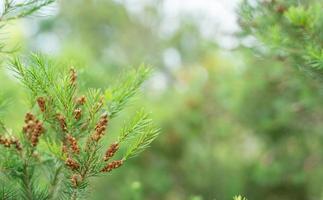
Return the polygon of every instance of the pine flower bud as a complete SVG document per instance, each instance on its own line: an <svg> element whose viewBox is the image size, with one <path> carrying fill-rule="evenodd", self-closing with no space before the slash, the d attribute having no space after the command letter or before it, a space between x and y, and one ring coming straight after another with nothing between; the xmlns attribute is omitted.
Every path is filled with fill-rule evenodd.
<svg viewBox="0 0 323 200"><path fill-rule="evenodd" d="M14 142L16 150L21 151L22 151L22 146L19 140L17 140Z"/></svg>
<svg viewBox="0 0 323 200"><path fill-rule="evenodd" d="M102 170L101 168L101 172L109 172L113 170L114 169L118 168L123 164L123 160L118 160L116 161L112 161L112 162L107 164Z"/></svg>
<svg viewBox="0 0 323 200"><path fill-rule="evenodd" d="M58 113L56 116L56 117L59 122L61 128L63 132L67 132L67 128L66 119L63 115Z"/></svg>
<svg viewBox="0 0 323 200"><path fill-rule="evenodd" d="M97 142L101 139L104 134L107 127L108 121L108 116L107 114L103 114L100 118L98 123L96 125L95 130L91 137L93 141Z"/></svg>
<svg viewBox="0 0 323 200"><path fill-rule="evenodd" d="M73 68L71 68L70 71L70 81L71 85L75 86L76 85L77 75L76 70Z"/></svg>
<svg viewBox="0 0 323 200"><path fill-rule="evenodd" d="M78 163L70 157L68 157L65 162L66 165L72 170L76 170L80 167Z"/></svg>
<svg viewBox="0 0 323 200"><path fill-rule="evenodd" d="M82 96L77 99L76 100L76 104L79 105L84 105L86 102L86 98L84 95Z"/></svg>
<svg viewBox="0 0 323 200"><path fill-rule="evenodd" d="M108 161L109 159L113 157L119 148L119 144L118 143L114 143L113 145L112 143L106 152L104 157L104 161Z"/></svg>
<svg viewBox="0 0 323 200"><path fill-rule="evenodd" d="M4 138L2 135L0 138L0 144L1 144L8 148L9 147L11 146L11 143L9 139L8 138Z"/></svg>
<svg viewBox="0 0 323 200"><path fill-rule="evenodd" d="M77 187L80 182L82 181L82 177L81 176L77 174L73 174L71 177L71 182L73 186L73 187Z"/></svg>
<svg viewBox="0 0 323 200"><path fill-rule="evenodd" d="M25 119L25 123L28 123L30 121L34 121L35 119L35 117L32 113L28 112L27 114L26 112Z"/></svg>
<svg viewBox="0 0 323 200"><path fill-rule="evenodd" d="M78 154L80 152L80 148L79 147L77 141L74 137L69 134L67 136L67 140L69 141L72 152Z"/></svg>
<svg viewBox="0 0 323 200"><path fill-rule="evenodd" d="M0 144L3 145L8 148L12 146L10 145L14 145L16 150L19 151L23 150L22 149L22 146L20 142L17 138L13 137L9 139L10 138L5 138L2 136L0 136Z"/></svg>
<svg viewBox="0 0 323 200"><path fill-rule="evenodd" d="M79 108L78 108L74 110L74 117L76 120L80 120L80 119L82 115L82 110Z"/></svg>
<svg viewBox="0 0 323 200"><path fill-rule="evenodd" d="M45 112L46 108L45 102L45 98L43 97L39 97L37 100L38 105L41 111L41 112Z"/></svg>
<svg viewBox="0 0 323 200"><path fill-rule="evenodd" d="M25 124L23 127L23 133L25 133L27 139L31 142L32 146L36 147L39 141L39 138L45 131L44 127L42 122L36 119L34 115L30 113L27 113L25 117Z"/></svg>

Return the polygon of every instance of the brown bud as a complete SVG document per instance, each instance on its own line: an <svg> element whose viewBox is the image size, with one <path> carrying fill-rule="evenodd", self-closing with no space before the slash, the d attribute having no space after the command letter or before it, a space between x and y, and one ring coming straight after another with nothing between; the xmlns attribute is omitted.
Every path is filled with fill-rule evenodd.
<svg viewBox="0 0 323 200"><path fill-rule="evenodd" d="M74 160L70 157L68 157L65 162L65 163L69 168L73 170L77 170L79 168L79 164Z"/></svg>
<svg viewBox="0 0 323 200"><path fill-rule="evenodd" d="M84 105L86 102L86 98L84 95L82 96L77 99L76 100L76 104L80 105Z"/></svg>
<svg viewBox="0 0 323 200"><path fill-rule="evenodd" d="M14 146L17 151L21 151L22 149L21 143L20 142L17 138L13 137L9 138L6 138L2 136L0 136L0 145L4 145L6 148L10 148L12 144L13 146L14 144Z"/></svg>
<svg viewBox="0 0 323 200"><path fill-rule="evenodd" d="M45 112L46 108L46 107L45 103L46 105L45 101L46 102L44 97L39 97L38 99L37 97L37 102L39 107L41 111L41 112Z"/></svg>
<svg viewBox="0 0 323 200"><path fill-rule="evenodd" d="M25 119L25 123L28 123L30 121L34 121L35 119L35 117L32 113L28 112L27 114L26 112Z"/></svg>
<svg viewBox="0 0 323 200"><path fill-rule="evenodd" d="M77 141L74 137L69 134L67 135L67 139L70 145L72 152L78 154L80 152L80 148L79 147Z"/></svg>
<svg viewBox="0 0 323 200"><path fill-rule="evenodd" d="M23 132L28 140L31 142L32 146L36 147L39 141L39 138L45 131L44 127L42 122L36 119L34 115L30 113L27 113L25 117L25 124L23 127ZM15 145L19 147L21 145L19 145L17 144Z"/></svg>
<svg viewBox="0 0 323 200"><path fill-rule="evenodd" d="M108 116L107 114L103 114L100 118L98 123L96 125L95 130L92 135L91 137L93 141L98 142L102 137L105 133L106 128L107 130L108 120Z"/></svg>
<svg viewBox="0 0 323 200"><path fill-rule="evenodd" d="M113 157L119 148L119 144L118 143L115 143L111 144L109 148L107 150L104 157L104 161L108 161L109 159Z"/></svg>
<svg viewBox="0 0 323 200"><path fill-rule="evenodd" d="M22 149L22 146L20 142L18 141L16 142L15 143L15 148L19 151L23 150Z"/></svg>
<svg viewBox="0 0 323 200"><path fill-rule="evenodd" d="M116 161L112 161L112 162L107 164L102 170L101 168L101 172L109 172L113 170L114 169L118 168L123 164L123 160L118 160Z"/></svg>
<svg viewBox="0 0 323 200"><path fill-rule="evenodd" d="M82 110L79 108L78 108L74 110L74 117L77 121L78 120L81 118L82 114Z"/></svg>
<svg viewBox="0 0 323 200"><path fill-rule="evenodd" d="M57 119L63 132L67 132L67 126L65 117L61 114L58 113L56 116Z"/></svg>
<svg viewBox="0 0 323 200"><path fill-rule="evenodd" d="M70 81L71 85L75 86L76 85L77 75L76 70L73 68L71 68L70 71Z"/></svg>
<svg viewBox="0 0 323 200"><path fill-rule="evenodd" d="M77 187L80 182L81 182L82 178L81 176L77 174L73 174L71 177L71 182L73 186L73 187Z"/></svg>

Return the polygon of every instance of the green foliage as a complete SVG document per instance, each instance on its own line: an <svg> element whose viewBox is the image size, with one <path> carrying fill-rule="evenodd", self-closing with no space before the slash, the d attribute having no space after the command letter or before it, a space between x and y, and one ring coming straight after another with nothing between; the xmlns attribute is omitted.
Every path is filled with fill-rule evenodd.
<svg viewBox="0 0 323 200"><path fill-rule="evenodd" d="M125 155L124 159L127 159L133 157L137 155L149 147L150 143L159 135L159 130L154 127L149 126L143 130L143 134L141 134L131 147L130 147Z"/></svg>
<svg viewBox="0 0 323 200"><path fill-rule="evenodd" d="M322 0L298 1L273 1L256 1L253 5L252 1L245 1L241 4L240 15L240 23L243 29L242 36L256 38L256 42L252 46L253 52L260 57L247 60L248 67L245 73L240 99L235 111L241 122L251 128L255 135L261 139L262 153L268 157L258 159L271 162L254 164L249 173L250 177L248 182L252 188L260 193L267 193L266 197L256 194L247 194L251 198L256 199L260 198L269 199L275 198L282 199L304 199L309 198L308 192L320 196L318 188L323 186L312 177L320 174L321 160L309 172L303 168L310 154L321 154L322 140L320 134L321 124L310 116L317 116L322 119L322 91L321 82L316 79L322 80L322 58L323 40L322 33L323 25ZM288 152L288 148L293 148L292 152ZM318 141L316 145L312 146L314 141ZM314 188L312 184L321 185ZM304 76L304 72L312 76ZM292 69L296 67L302 70Z"/></svg>
<svg viewBox="0 0 323 200"><path fill-rule="evenodd" d="M284 199L302 200L311 198L322 199L322 125L323 101L321 85L294 68L299 67L320 77L322 63L321 40L320 1L306 0L292 1L276 0L250 1L242 6L243 16L240 20L244 33L243 44L252 45L252 49L239 48L234 51L220 51L214 41L204 37L199 19L187 13L174 29L165 32L164 24L166 19L161 7L162 2L142 5L138 3L135 10L124 1L103 1L71 0L59 2L59 12L48 19L32 21L37 28L32 30L32 34L26 35L23 51L40 50L47 41L43 36L59 36L59 50L55 55L55 61L67 60L79 68L79 78L85 82L78 83L76 91L71 90L67 71L62 65L35 54L32 58L12 60L14 65L21 63L22 70L38 77L39 83L27 78L25 86L28 90L30 109L26 109L22 101L25 97L5 70L1 70L0 84L6 98L12 98L7 115L3 115L5 121L13 130L3 126L0 131L5 135L17 135L21 140L25 136L19 131L22 123L21 113L30 110L43 120L43 114L34 102L40 97L54 96L48 121L44 123L48 129L37 146L40 161L30 163L37 168L31 179L39 183L40 188L35 188L31 194L39 197L44 191L50 199L67 199L75 194L90 199L200 199L231 199L234 194L246 194L249 199ZM120 144L120 151L115 155L116 159L130 158L142 149L135 144L145 144L154 134L150 130L152 121L143 110L133 113L133 109L126 109L130 101L136 109L142 105L153 114L164 135L145 154L110 176L99 178L90 178L79 185L76 191L71 185L71 170L64 165L67 155L62 155L61 130L54 113L59 112L65 115L68 128L83 149L86 144L88 134L92 132L102 113L107 112L112 118L108 133L109 137L97 146L98 151L92 156L84 152L72 156L75 161L82 163L79 170L84 171L88 165L93 167L87 173L94 176L103 166L96 164L101 162L106 145L114 141ZM141 73L118 78L117 73L127 72L130 68L122 69L119 66L136 65L144 60L159 67L145 96L132 101L133 97L142 87L132 87ZM2 168L12 169L23 164L13 148L1 148L0 159L9 161L0 163ZM0 183L11 183L4 188L9 194L13 192L13 199L19 199L22 194L20 176L19 169ZM85 95L87 100L81 108L84 115L77 123L73 115L75 102L70 101L72 92L78 97ZM55 90L46 84L45 73L40 73L37 58L48 73L53 75L53 85L57 85ZM178 58L178 64L167 66L169 48ZM85 130L78 128L86 118L90 119ZM162 88L155 89L155 77L159 83L161 77ZM103 99L105 103L100 110L96 105ZM28 84L35 86L34 92L29 89ZM251 39L257 38L256 43L248 43ZM90 187L93 192L87 192L86 187ZM134 88L129 91L120 88ZM117 76L119 84L114 84Z"/></svg>
<svg viewBox="0 0 323 200"><path fill-rule="evenodd" d="M20 182L19 187L11 188L9 184L3 187L2 199L18 198L25 199L75 199L86 198L86 190L89 178L95 176L104 171L109 172L113 169L118 167L129 158L136 155L150 144L157 136L159 132L153 125L147 114L141 112L145 117L145 123L127 125L121 133L118 143L128 142L123 144L124 148L128 147L127 153L120 160L109 163L102 161L103 153L103 145L98 143L105 131L107 124L107 118L112 119L125 107L130 98L134 96L143 82L148 76L150 70L142 65L138 70L128 74L117 86L106 90L105 97L99 89L90 89L80 97L76 96L78 92L76 85L77 74L73 68L68 72L58 73L57 65L52 61L40 55L33 54L31 58L23 59L16 57L11 60L11 69L18 80L28 89L30 109L35 111L38 105L40 110L36 111L36 115L32 115L32 118L43 116L41 126L47 126L45 136L38 146L39 134L31 137L24 131L19 134L21 145L18 139L9 139L14 136L11 131L7 129L1 120L1 128L6 134L0 136L0 143L8 149L16 140L16 150L12 149L1 156L3 173L10 174L7 180ZM35 1L31 0L17 3L16 1L5 1L1 19L2 27L9 21L27 16L47 5L51 4L54 0ZM79 155L74 155L64 152L64 148L76 148ZM112 158L120 146L118 145L117 149L113 149L112 155L108 154L111 145L105 154ZM51 182L46 184L42 181L47 176ZM47 169L40 174L35 172L41 169ZM34 154L42 154L36 160ZM1 98L0 104L2 109L4 102ZM0 46L3 53L5 44ZM81 103L75 98L83 99ZM66 147L68 139L71 143Z"/></svg>
<svg viewBox="0 0 323 200"><path fill-rule="evenodd" d="M237 200L247 200L247 199L239 195L240 196L236 196L232 199Z"/></svg>
<svg viewBox="0 0 323 200"><path fill-rule="evenodd" d="M313 13L307 10L301 5L296 7L295 6L291 6L288 10L285 15L292 25L302 27L309 27L314 24L311 23L314 19Z"/></svg>
<svg viewBox="0 0 323 200"><path fill-rule="evenodd" d="M126 103L130 98L134 96L143 82L148 76L150 72L149 68L142 66L136 71L130 72L127 77L125 77L123 82L119 83L116 87L107 89L105 92L105 96L108 102L108 111L111 118L115 117L119 111L120 112L123 109Z"/></svg>
<svg viewBox="0 0 323 200"><path fill-rule="evenodd" d="M256 37L259 41L272 50L271 52L282 60L291 62L292 65L299 67L320 78L322 77L322 49L323 39L322 34L323 26L322 1L318 0L308 1L295 1L291 0L287 1L256 1L255 5L246 0L241 4L240 14L241 16L240 23L244 30L243 35Z"/></svg>

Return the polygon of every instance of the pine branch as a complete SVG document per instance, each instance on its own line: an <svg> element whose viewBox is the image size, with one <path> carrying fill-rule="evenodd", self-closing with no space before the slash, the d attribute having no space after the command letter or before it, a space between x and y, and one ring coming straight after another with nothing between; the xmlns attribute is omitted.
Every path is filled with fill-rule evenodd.
<svg viewBox="0 0 323 200"><path fill-rule="evenodd" d="M143 65L137 70L132 72L126 77L125 78L123 82L119 83L116 87L106 90L105 95L107 103L107 108L111 119L115 117L126 105L127 102L137 93L139 88L142 84L147 78L151 72L150 69Z"/></svg>
<svg viewBox="0 0 323 200"><path fill-rule="evenodd" d="M0 15L0 30L1 30L11 21L29 16L41 10L42 8L47 6L56 1L54 0L25 0L21 1L9 0L4 0L4 4L3 9ZM14 49L7 50L5 49L6 45L5 42L1 41L0 42L0 53L5 53L7 54L12 53L16 50Z"/></svg>
<svg viewBox="0 0 323 200"><path fill-rule="evenodd" d="M61 176L63 168L63 165L61 163L57 162L54 166L55 169L53 174L49 174L51 175L50 180L51 180L50 187L48 194L47 199L57 199L59 188L60 190L61 184L60 186L62 179L61 181Z"/></svg>
<svg viewBox="0 0 323 200"><path fill-rule="evenodd" d="M322 2L318 1L301 1L299 2L291 0L281 1L265 1L257 0L252 4L246 0L241 4L240 13L240 24L243 29L241 33L242 36L253 36L258 40L258 44L254 45L253 47L259 54L272 55L285 62L288 61L292 65L304 69L314 75L318 78L323 79L323 56L322 52L323 46L323 38L322 36L323 24ZM267 51L263 51L265 47Z"/></svg>
<svg viewBox="0 0 323 200"><path fill-rule="evenodd" d="M144 130L144 133L139 136L139 138L136 138L136 140L130 147L127 151L123 159L123 160L127 160L128 159L136 156L147 148L148 148L150 144L154 141L159 134L160 132L160 130L156 128L151 125Z"/></svg>
<svg viewBox="0 0 323 200"><path fill-rule="evenodd" d="M126 123L119 137L118 142L121 143L136 136L140 134L144 134L147 128L147 127L151 125L152 121L148 116L148 115L142 110L138 112L137 113L131 122Z"/></svg>
<svg viewBox="0 0 323 200"><path fill-rule="evenodd" d="M29 172L29 167L27 162L25 162L24 166L23 164L22 187L23 195L24 199L29 200L33 200L34 198L32 187L31 178L31 174Z"/></svg>
<svg viewBox="0 0 323 200"><path fill-rule="evenodd" d="M9 179L2 177L0 174L0 199L5 200L16 200L18 196L18 192L13 183L11 183Z"/></svg>
<svg viewBox="0 0 323 200"><path fill-rule="evenodd" d="M32 112L37 110L36 114L26 113L22 141L24 148L17 147L24 162L22 166L22 189L24 198L28 200L33 198L42 199L66 198L73 199L79 199L85 193L91 178L110 171L119 167L129 158L134 157L148 147L153 140L158 136L159 130L154 127L152 121L145 112L139 111L131 121L125 125L120 134L117 144L112 144L103 157L102 152L102 139L112 119L124 108L127 103L137 92L149 73L149 69L142 67L128 75L125 81L105 94L106 100L99 89L89 89L85 95L78 94L77 85L77 74L75 69L70 69L69 73L57 70L53 62L40 55L32 55L30 60L13 59L10 68L31 94L30 103ZM44 138L50 152L45 154L49 160L58 160L66 165L54 166L48 189L43 189L36 186L37 180L33 173L36 165L47 165L33 157L39 144ZM119 148L120 143L129 148L122 160L109 161ZM59 178L61 171L65 174L61 182ZM15 142L10 140L9 146ZM39 116L44 122L40 121ZM127 141L131 143L130 147Z"/></svg>
<svg viewBox="0 0 323 200"><path fill-rule="evenodd" d="M13 0L5 0L4 9L1 16L0 17L0 22L7 21L15 20L21 18L28 16L38 11L42 8L56 1L54 0L30 0L24 1L17 3Z"/></svg>

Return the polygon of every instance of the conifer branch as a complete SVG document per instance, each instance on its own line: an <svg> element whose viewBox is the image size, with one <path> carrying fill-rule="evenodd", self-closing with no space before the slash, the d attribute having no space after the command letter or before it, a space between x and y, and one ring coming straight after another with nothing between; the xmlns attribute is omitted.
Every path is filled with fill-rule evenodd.
<svg viewBox="0 0 323 200"><path fill-rule="evenodd" d="M139 88L145 80L146 80L150 73L150 68L146 68L143 64L139 69L128 74L121 83L119 83L116 87L110 88L106 90L105 95L107 102L108 102L107 107L109 114L109 116L111 119L115 117L125 106L128 101L137 93Z"/></svg>
<svg viewBox="0 0 323 200"><path fill-rule="evenodd" d="M76 70L72 68L68 71L62 72L56 71L53 62L40 55L32 55L31 59L24 61L18 58L13 59L10 68L30 93L31 97L30 108L32 112L26 113L22 141L23 147L15 140L8 140L8 146L15 145L23 160L22 183L24 199L39 198L53 199L59 195L64 199L77 199L82 196L88 186L89 179L100 174L109 172L123 165L127 159L135 156L147 148L150 144L159 134L159 130L153 126L152 121L144 111L139 111L135 116L132 121L124 125L116 143L109 146L104 154L102 141L107 131L110 122L124 107L129 99L135 95L138 89L148 75L149 70L142 66L135 72L128 76L124 83L120 83L109 95L104 97L100 90L91 89L84 95L78 94L77 87L78 83ZM42 164L34 157L38 144L45 139L52 154L48 154L50 160L60 163L54 165L50 183L47 190L36 187L33 183L38 180L33 175L34 166ZM120 144L129 150L121 160L109 161L118 151ZM62 189L64 194L54 195ZM61 145L60 151L56 144ZM65 175L61 181L61 174Z"/></svg>
<svg viewBox="0 0 323 200"><path fill-rule="evenodd" d="M0 22L13 20L25 17L30 15L38 11L42 8L56 1L54 0L33 0L17 1L19 2L12 0L5 0L4 3L4 9L1 16L0 17Z"/></svg>
<svg viewBox="0 0 323 200"><path fill-rule="evenodd" d="M117 143L112 144L104 154L102 141L106 134L110 122L121 112L132 97L138 92L140 87L147 78L150 72L149 68L142 66L126 76L124 80L114 87L108 88L104 94L98 89L90 89L84 94L79 94L78 87L77 71L73 67L66 71L58 71L53 61L41 55L33 54L28 58L15 57L11 59L9 68L27 90L30 96L30 103L29 112L26 113L21 133L17 131L11 131L22 136L17 139L5 126L0 120L0 129L6 133L0 136L0 148L4 148L4 153L0 155L0 175L7 174L8 179L22 183L16 188L8 185L3 185L3 189L0 193L0 198L13 199L37 200L48 199L79 199L84 196L89 184L89 179L122 166L127 159L136 155L145 149L157 136L159 131L153 127L152 121L144 111L138 112L132 121L124 126L120 132ZM0 29L9 21L27 16L54 2L56 0L29 0L17 2L13 0L6 0L4 11L0 17ZM49 175L49 183L44 187L40 187L40 178L36 170L45 168L49 169L44 173ZM110 161L109 159L115 156L121 144L128 149L128 153L121 159ZM0 98L0 111L4 109L3 99ZM38 148L39 144L47 145L48 149L44 148ZM5 46L0 43L0 51Z"/></svg>
<svg viewBox="0 0 323 200"><path fill-rule="evenodd" d="M143 134L147 128L147 127L151 125L152 121L146 113L142 110L136 114L131 122L125 124L119 137L118 142L119 143L124 142L124 141L132 138L140 134Z"/></svg>
<svg viewBox="0 0 323 200"><path fill-rule="evenodd" d="M0 15L0 30L2 30L9 22L17 19L26 17L31 15L45 7L55 2L57 0L24 0L20 1L12 0L3 0L3 9ZM4 41L0 41L0 53L7 53L7 54L11 53L16 50L14 49L5 49L6 45Z"/></svg>
<svg viewBox="0 0 323 200"><path fill-rule="evenodd" d="M279 1L274 1L270 0L266 1L258 0L252 4L249 0L244 0L240 7L240 24L243 29L241 33L242 36L253 36L258 40L258 44L253 47L259 54L270 54L285 62L288 61L292 65L303 69L318 78L323 79L323 49L322 26L323 20L322 3L319 1L314 1L314 3L309 3L305 1L298 2L293 0ZM263 51L265 47L267 50Z"/></svg>
<svg viewBox="0 0 323 200"><path fill-rule="evenodd" d="M159 135L160 131L160 130L156 128L151 125L145 129L143 134L139 136L129 149L127 151L123 159L123 160L127 160L128 159L136 156L147 148L148 148L152 141Z"/></svg>

